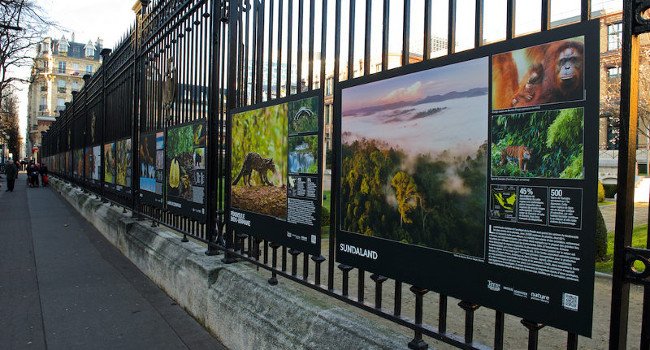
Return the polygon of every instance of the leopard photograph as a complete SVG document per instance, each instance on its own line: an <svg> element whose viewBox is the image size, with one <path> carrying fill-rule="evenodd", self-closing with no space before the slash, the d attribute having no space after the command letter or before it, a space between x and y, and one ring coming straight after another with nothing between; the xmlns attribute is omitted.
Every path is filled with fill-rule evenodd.
<svg viewBox="0 0 650 350"><path fill-rule="evenodd" d="M288 132L288 103L283 103L278 105L261 108L233 114L232 118L231 169L230 167L231 202L233 209L274 217L285 220L287 213Z"/></svg>

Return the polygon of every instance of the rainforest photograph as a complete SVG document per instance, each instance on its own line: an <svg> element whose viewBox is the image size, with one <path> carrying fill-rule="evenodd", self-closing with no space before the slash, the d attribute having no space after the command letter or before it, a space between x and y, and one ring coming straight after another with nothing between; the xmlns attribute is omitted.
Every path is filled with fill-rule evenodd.
<svg viewBox="0 0 650 350"><path fill-rule="evenodd" d="M166 160L166 192L168 197L173 197L196 203L204 203L205 171L205 156L204 151L206 134L202 122L199 123L194 123L168 129L166 143L167 147Z"/></svg>
<svg viewBox="0 0 650 350"><path fill-rule="evenodd" d="M287 212L287 187L288 131L287 102L277 105L271 106L234 114L232 118L231 170L231 204L235 208L263 215L267 215L286 220Z"/></svg>
<svg viewBox="0 0 650 350"><path fill-rule="evenodd" d="M115 142L104 145L104 156L105 154L104 162L104 182L110 184L115 184L116 174L115 176L116 169L115 146Z"/></svg>
<svg viewBox="0 0 650 350"><path fill-rule="evenodd" d="M116 162L117 167L116 174L117 174L116 181L117 185L125 187L131 187L131 175L132 171L131 152L131 138L123 140L117 141L116 146Z"/></svg>
<svg viewBox="0 0 650 350"><path fill-rule="evenodd" d="M584 178L583 158L584 154L583 134L584 126L584 110L580 108L567 109L494 116L492 120L491 133L492 144L491 149L491 176L578 179Z"/></svg>
<svg viewBox="0 0 650 350"><path fill-rule="evenodd" d="M474 257L484 257L484 240L488 154L488 59L483 58L427 70L343 89L342 99L341 230Z"/></svg>

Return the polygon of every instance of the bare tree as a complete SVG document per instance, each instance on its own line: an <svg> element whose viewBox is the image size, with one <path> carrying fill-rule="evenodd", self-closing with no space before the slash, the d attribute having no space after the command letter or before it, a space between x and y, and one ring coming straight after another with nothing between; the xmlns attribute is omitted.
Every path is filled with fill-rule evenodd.
<svg viewBox="0 0 650 350"><path fill-rule="evenodd" d="M638 79L639 85L638 124L638 135L644 136L650 139L650 48L644 46L640 53L640 59ZM612 132L608 137L608 148L618 149L619 135L618 130L620 122L620 96L621 81L620 76L609 78L604 87L605 91L604 95L600 102L600 116L608 118Z"/></svg>
<svg viewBox="0 0 650 350"><path fill-rule="evenodd" d="M0 103L4 103L4 98L10 96L17 83L25 83L29 81L29 77L22 77L12 74L15 69L31 65L33 61L33 50L46 34L53 22L47 18L42 8L33 0L0 0Z"/></svg>
<svg viewBox="0 0 650 350"><path fill-rule="evenodd" d="M15 95L11 93L4 97L3 96L0 111L0 129L8 138L8 146L9 152L14 154L14 158L19 158L22 141L20 134L19 127L18 100Z"/></svg>

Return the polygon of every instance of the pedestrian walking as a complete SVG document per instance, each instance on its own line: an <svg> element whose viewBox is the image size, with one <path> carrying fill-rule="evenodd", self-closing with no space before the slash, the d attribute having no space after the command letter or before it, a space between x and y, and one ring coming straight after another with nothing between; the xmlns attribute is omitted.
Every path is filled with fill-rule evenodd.
<svg viewBox="0 0 650 350"><path fill-rule="evenodd" d="M13 161L9 161L7 165L6 164L5 172L7 180L7 192L13 192L15 181L18 175L18 169Z"/></svg>
<svg viewBox="0 0 650 350"><path fill-rule="evenodd" d="M32 161L27 165L26 169L27 177L27 183L30 188L34 187L34 185L32 173L34 172L35 168L35 167Z"/></svg>
<svg viewBox="0 0 650 350"><path fill-rule="evenodd" d="M41 176L41 179L42 187L46 187L47 186L49 182L48 169L45 163L41 163L39 168L39 172Z"/></svg>

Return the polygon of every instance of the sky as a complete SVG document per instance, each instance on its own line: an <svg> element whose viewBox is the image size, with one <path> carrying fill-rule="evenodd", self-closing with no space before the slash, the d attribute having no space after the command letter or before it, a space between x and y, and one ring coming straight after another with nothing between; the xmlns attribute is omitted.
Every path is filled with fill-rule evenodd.
<svg viewBox="0 0 650 350"><path fill-rule="evenodd" d="M91 40L95 42L98 37L103 39L104 47L113 48L135 19L132 9L135 0L90 0L86 1L70 0L35 0L50 18L58 24L61 28L53 28L50 32L50 36L57 39L65 34L68 40L74 32L76 41L85 43ZM27 85L20 87L19 95L20 103L20 130L24 137L27 121ZM27 67L13 73L28 78L31 69Z"/></svg>
<svg viewBox="0 0 650 350"><path fill-rule="evenodd" d="M50 18L59 24L60 28L52 28L50 35L54 38L60 38L64 33L69 40L74 32L76 42L95 41L99 36L104 42L104 47L113 48L135 19L132 7L136 0L35 0L43 8ZM497 41L505 37L505 21L507 0L485 0L484 35L487 42ZM540 0L517 0L516 9L516 27L515 31L517 35L539 30ZM458 0L457 11L465 14L462 19L457 21L457 47L459 51L473 46L473 25L466 25L474 21L474 0ZM389 51L398 53L401 49L401 39L402 35L400 26L403 16L403 0L392 0L390 10L390 26ZM421 51L423 26L423 1L411 1L411 51L416 52ZM372 56L376 57L381 49L381 20L383 15L382 0L373 0L371 46ZM551 0L551 21L579 15L580 0ZM432 14L432 35L446 37L446 17L448 0L432 0L434 10ZM365 13L365 1L356 1L357 18L355 28L355 62L363 57L364 20L361 16ZM329 1L328 13L329 20L327 59L328 63L333 62L333 40L334 26L332 22L335 1ZM27 113L27 86L23 86L18 94L20 99L21 132L25 133ZM346 41L349 28L348 17L350 0L342 0L342 13L341 30L342 42ZM621 6L622 0L592 0L592 10ZM321 1L316 1L316 18L315 27L320 28ZM347 60L347 46L342 44L341 56L343 65ZM24 68L13 73L25 77L29 76L29 68ZM320 46L320 33L315 34L315 48ZM309 1L305 1L305 15L309 13ZM305 46L309 36L305 31ZM284 11L285 17L287 10L286 5ZM264 36L268 37L268 29Z"/></svg>
<svg viewBox="0 0 650 350"><path fill-rule="evenodd" d="M350 111L369 106L379 107L399 102L415 102L429 96L440 95L455 91L461 92L476 88L483 88L487 90L488 84L487 61L481 59L473 60L409 74L375 82L365 85L357 86L345 89L342 102L342 113L345 117Z"/></svg>
<svg viewBox="0 0 650 350"><path fill-rule="evenodd" d="M346 133L343 142L348 143L361 138L380 140L394 147L400 148L410 155L425 154L435 155L445 151L453 155L474 155L480 146L486 142L487 136L488 105L487 96L489 61L487 57L457 63L344 89L342 93L342 130ZM449 99L437 102L422 102L425 97L445 94L453 91L460 92L483 88L483 93L468 97ZM374 106L360 110L356 108Z"/></svg>

